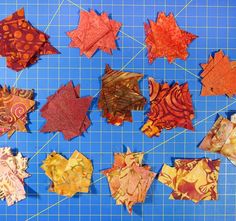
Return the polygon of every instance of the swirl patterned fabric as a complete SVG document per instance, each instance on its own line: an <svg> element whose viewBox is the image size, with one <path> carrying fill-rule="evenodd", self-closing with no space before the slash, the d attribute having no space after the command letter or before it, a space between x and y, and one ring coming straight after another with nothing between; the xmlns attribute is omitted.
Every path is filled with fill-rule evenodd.
<svg viewBox="0 0 236 221"><path fill-rule="evenodd" d="M220 163L220 159L214 160L209 159L205 158L203 159L181 159L175 160L175 164L173 168L165 164L163 166L158 178L159 181L173 189L169 199L182 200L191 200L196 203L202 200L218 200L218 193L217 189L218 181L218 176Z"/></svg>
<svg viewBox="0 0 236 221"><path fill-rule="evenodd" d="M27 132L26 124L28 123L27 120L27 113L28 113L34 110L35 104L35 100L34 102L33 97L34 94L33 90L25 90L21 89L13 88L10 90L5 86L0 88L0 136L1 136L6 133L8 133L8 138L10 138L15 131L26 132Z"/></svg>
<svg viewBox="0 0 236 221"><path fill-rule="evenodd" d="M26 194L24 188L24 179L28 177L29 177L29 175L26 171L27 167L27 158L23 158L21 154L22 153L19 153L15 156L13 156L9 147L2 147L4 148L0 148L0 199L6 199L7 205L9 206L14 204L14 203L24 199Z"/></svg>
<svg viewBox="0 0 236 221"><path fill-rule="evenodd" d="M29 22L25 20L25 16L24 9L22 8L6 18L0 22L0 55L6 57L7 63L7 67L8 67L16 71L19 71L37 62L40 55L55 54L60 53L48 42L49 36L33 27Z"/></svg>
<svg viewBox="0 0 236 221"><path fill-rule="evenodd" d="M92 162L78 151L74 151L74 152L68 160L59 154L55 152L49 154L41 167L45 172L45 174L53 181L48 191L55 192L60 195L71 197L78 192L88 192L91 182L91 178L93 170Z"/></svg>
<svg viewBox="0 0 236 221"><path fill-rule="evenodd" d="M219 116L219 117L211 129L200 144L199 148L210 152L216 152L221 154L226 157L235 165L236 165L236 114L235 114L231 116L231 121L226 118Z"/></svg>
<svg viewBox="0 0 236 221"><path fill-rule="evenodd" d="M116 204L119 205L125 204L129 212L132 213L132 208L134 204L144 202L146 197L147 192L149 189L156 175L157 174L149 170L151 169L148 165L143 166L142 163L144 152L132 153L128 147L127 153L114 153L114 162L113 167L102 172L107 178L109 183L110 190L113 198L116 200Z"/></svg>
<svg viewBox="0 0 236 221"><path fill-rule="evenodd" d="M125 121L132 122L132 118L131 111L134 110L143 110L146 101L145 97L143 97L139 88L138 81L143 78L143 74L127 72L112 70L109 65L106 65L105 74L102 78L102 87L98 104L98 108L103 111L103 117L107 119L108 123L119 126Z"/></svg>
<svg viewBox="0 0 236 221"><path fill-rule="evenodd" d="M168 85L168 83L160 84L153 79L154 78L149 78L149 84L150 106L150 112L147 114L148 118L147 122L143 126L141 130L149 137L159 136L162 130L165 129L169 130L176 127L182 127L190 130L194 130L191 120L194 118L194 112L190 93L188 87L187 83L180 85L177 83L171 86Z"/></svg>

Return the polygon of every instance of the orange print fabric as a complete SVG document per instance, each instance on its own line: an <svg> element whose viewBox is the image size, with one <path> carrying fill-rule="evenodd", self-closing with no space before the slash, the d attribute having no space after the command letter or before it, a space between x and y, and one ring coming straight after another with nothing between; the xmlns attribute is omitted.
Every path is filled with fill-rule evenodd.
<svg viewBox="0 0 236 221"><path fill-rule="evenodd" d="M205 137L201 143L199 147L200 149L211 152L215 152L221 154L226 157L235 165L236 165L236 114L231 115L231 120L227 120L229 119L222 117L224 116L219 116L218 118L211 129Z"/></svg>
<svg viewBox="0 0 236 221"><path fill-rule="evenodd" d="M176 22L174 15L171 13L167 15L163 12L159 12L158 16L156 21L149 20L149 23L145 23L144 25L146 36L145 42L148 52L148 57L149 63L153 63L153 61L157 58L165 57L168 61L168 62L172 63L175 59L179 58L183 60L186 60L188 56L188 52L187 49L189 45L192 41L199 36L194 35L181 29Z"/></svg>
<svg viewBox="0 0 236 221"><path fill-rule="evenodd" d="M236 61L230 61L229 57L225 55L223 51L221 50L210 56L207 63L203 64L201 64L203 71L201 74L202 80L201 79L202 86L201 95L204 96L225 95L226 95L230 97L236 94Z"/></svg>
<svg viewBox="0 0 236 221"><path fill-rule="evenodd" d="M138 81L143 78L143 74L136 73L130 72L118 71L111 69L109 65L106 65L105 73L102 79L102 88L100 93L100 97L98 103L98 108L104 112L102 114L104 118L107 118L108 123L118 126L122 125L124 121L133 122L131 110L143 110L146 103L145 97L143 96L139 87Z"/></svg>
<svg viewBox="0 0 236 221"><path fill-rule="evenodd" d="M114 153L114 162L113 167L102 172L107 178L109 185L112 197L116 200L116 205L122 205L122 204L126 205L128 211L131 215L133 205L137 203L141 203L145 201L146 195L153 181L156 176L156 173L152 172L150 166L146 165L142 165L142 162L144 154L143 152L131 152L129 148L126 153Z"/></svg>
<svg viewBox="0 0 236 221"><path fill-rule="evenodd" d="M189 130L194 130L192 123L194 116L194 111L190 92L189 91L187 83L180 85L176 83L171 86L167 83L161 84L157 82L152 78L149 78L149 84L150 106L150 110L147 115L148 119L141 129L143 133L145 133L148 137L159 136L162 130L165 129L169 130L176 127L180 127L185 128Z"/></svg>
<svg viewBox="0 0 236 221"><path fill-rule="evenodd" d="M171 167L165 164L163 166L158 178L159 181L173 189L173 191L168 199L181 200L191 200L196 203L202 200L218 200L218 192L217 188L218 184L218 176L220 163L220 159L214 160L209 159L205 158L203 159L179 159L175 160L174 167Z"/></svg>
<svg viewBox="0 0 236 221"><path fill-rule="evenodd" d="M6 132L8 135L8 139L12 136L15 131L26 132L28 131L26 126L28 122L27 118L27 114L33 111L35 107L35 101L33 100L34 92L33 90L27 90L14 88L8 89L7 86L3 86L5 87L0 87L0 136L4 135Z"/></svg>
<svg viewBox="0 0 236 221"><path fill-rule="evenodd" d="M7 63L7 67L8 67L18 72L27 67L37 62L40 55L55 54L59 53L57 49L56 49L48 42L49 36L35 28L25 19L24 9L22 8L0 22L0 55L6 58Z"/></svg>

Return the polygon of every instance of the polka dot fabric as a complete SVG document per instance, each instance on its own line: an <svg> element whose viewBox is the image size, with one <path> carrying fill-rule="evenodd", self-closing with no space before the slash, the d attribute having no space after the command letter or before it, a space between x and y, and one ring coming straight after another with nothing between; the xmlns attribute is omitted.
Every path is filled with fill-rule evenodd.
<svg viewBox="0 0 236 221"><path fill-rule="evenodd" d="M49 36L33 27L29 22L25 20L24 9L22 8L0 22L0 55L6 57L7 63L7 67L8 67L16 71L20 71L25 68L37 62L40 55L54 54L58 54L60 52L56 49L48 42Z"/></svg>

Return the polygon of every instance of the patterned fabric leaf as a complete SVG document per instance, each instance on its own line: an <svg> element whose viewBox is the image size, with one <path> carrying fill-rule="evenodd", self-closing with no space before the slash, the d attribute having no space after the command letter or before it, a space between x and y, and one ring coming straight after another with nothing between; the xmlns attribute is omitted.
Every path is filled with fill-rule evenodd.
<svg viewBox="0 0 236 221"><path fill-rule="evenodd" d="M201 143L199 147L201 149L211 152L216 152L221 154L226 157L235 165L236 165L236 114L235 114L231 116L231 121L226 118L219 116L219 117L211 129Z"/></svg>
<svg viewBox="0 0 236 221"><path fill-rule="evenodd" d="M106 65L105 74L102 78L102 87L98 104L99 109L103 110L103 117L107 118L108 123L119 126L125 121L132 122L132 118L131 111L134 110L143 110L144 106L146 103L146 99L143 97L139 88L138 81L143 78L143 75L138 73L127 72L112 70L109 65Z"/></svg>
<svg viewBox="0 0 236 221"><path fill-rule="evenodd" d="M24 9L22 8L0 22L0 55L6 57L7 63L7 67L8 67L16 71L20 71L25 68L37 62L40 55L56 54L60 53L48 42L49 36L33 27L26 19L25 21L25 16Z"/></svg>
<svg viewBox="0 0 236 221"><path fill-rule="evenodd" d="M146 197L147 192L151 185L157 173L150 171L150 166L142 166L142 161L144 154L143 152L137 153L132 153L128 147L127 153L114 153L114 162L113 167L102 172L107 178L109 185L112 197L116 200L116 204L119 205L125 204L130 214L132 212L132 208L134 204L144 202Z"/></svg>
<svg viewBox="0 0 236 221"><path fill-rule="evenodd" d="M217 189L219 168L220 164L220 160L213 160L205 158L203 159L181 159L175 160L175 164L173 168L165 164L163 166L158 178L159 181L173 189L173 191L170 196L170 199L181 200L191 200L196 203L202 200L218 200L218 193Z"/></svg>
<svg viewBox="0 0 236 221"><path fill-rule="evenodd" d="M5 85L4 87L0 87L0 136L4 135L6 133L8 134L8 138L10 138L15 131L26 132L27 132L26 124L28 123L27 118L27 114L33 111L35 106L35 100L34 102L33 97L34 93L33 90L25 90L21 89L13 88L12 87L10 91Z"/></svg>
<svg viewBox="0 0 236 221"><path fill-rule="evenodd" d="M168 85L168 83L160 84L153 79L154 78L149 78L149 84L150 106L150 110L148 114L148 119L141 129L148 137L159 136L162 130L165 129L169 130L176 127L182 127L190 130L194 130L191 120L194 118L194 113L191 96L188 87L187 83L180 85L177 83L171 86Z"/></svg>
<svg viewBox="0 0 236 221"><path fill-rule="evenodd" d="M151 64L156 58L165 57L171 64L177 57L183 60L187 60L188 54L187 47L193 40L198 37L195 35L180 29L176 22L174 15L171 12L167 17L164 12L159 12L156 22L149 19L149 23L145 23L144 25L146 36L145 42L147 47L148 53L148 59Z"/></svg>
<svg viewBox="0 0 236 221"><path fill-rule="evenodd" d="M65 195L63 196L71 197L78 192L88 192L91 182L91 178L93 170L92 162L78 151L74 151L74 152L68 160L59 154L53 151L50 155L49 154L41 167L45 172L45 174L49 177L52 183L48 191L55 192L60 195Z"/></svg>
<svg viewBox="0 0 236 221"><path fill-rule="evenodd" d="M8 207L9 206L14 204L14 203L19 201L25 199L26 195L24 188L24 179L28 177L29 177L29 175L26 171L27 167L27 163L28 159L23 157L22 157L21 153L18 153L15 157L12 153L10 148L8 147L2 147L4 148L0 148L0 199L6 199Z"/></svg>
<svg viewBox="0 0 236 221"><path fill-rule="evenodd" d="M80 21L77 29L69 32L67 34L72 40L69 47L76 47L80 48L80 53L81 55L85 54L90 59L98 49L110 54L111 54L113 50L117 48L116 43L117 35L119 31L122 24L116 21L109 18L107 13L103 13L99 15L93 10L88 11L90 12L82 11L80 13Z"/></svg>

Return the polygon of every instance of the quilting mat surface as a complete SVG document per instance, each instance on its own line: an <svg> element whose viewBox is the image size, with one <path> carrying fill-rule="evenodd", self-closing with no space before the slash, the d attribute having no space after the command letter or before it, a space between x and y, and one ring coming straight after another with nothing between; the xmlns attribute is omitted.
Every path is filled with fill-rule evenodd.
<svg viewBox="0 0 236 221"><path fill-rule="evenodd" d="M0 58L0 84L13 85L23 88L35 89L36 99L39 103L38 109L30 115L30 133L15 133L9 141L6 136L0 138L0 145L14 148L30 158L29 170L31 177L26 180L27 198L13 206L7 207L5 202L0 202L0 220L15 221L29 220L46 221L76 221L111 220L115 221L128 220L174 220L189 221L194 220L227 221L236 220L236 168L227 160L219 155L203 152L196 147L212 125L218 114L225 115L236 109L236 99L224 96L210 97L200 97L201 85L199 81L200 63L206 62L210 53L222 49L232 59L236 59L236 0L230 0L93 0L0 0L0 18L2 19L21 7L25 8L26 17L33 25L51 36L50 40L53 45L60 50L61 55L45 56L36 64L20 73L16 73L5 67L5 58ZM47 97L53 93L62 85L71 80L81 85L81 96L94 95L97 99L100 86L100 78L104 72L105 64L110 64L111 68L144 73L146 78L140 83L144 95L148 98L148 91L147 76L153 76L156 80L170 82L177 81L181 83L188 81L194 104L196 116L194 120L195 132L187 131L180 128L169 131L164 131L159 138L149 139L139 131L144 121L148 106L142 111L133 112L134 123L126 123L121 127L108 125L97 108L97 101L91 108L90 117L92 121L92 125L84 135L69 142L64 140L61 134L43 134L38 132L45 121L40 115L39 110L46 101ZM159 171L163 163L172 164L173 158L192 158L209 157L215 159L220 157L221 163L219 181L219 200L202 202L195 204L189 201L172 201L167 198L172 190L155 180L148 194L145 203L136 205L131 217L123 206L117 206L110 194L107 181L99 171L111 167L113 160L113 152L122 152L128 146L134 151L146 151L145 162L151 166L153 171ZM173 64L169 64L165 59L158 59L152 65L148 64L144 42L144 33L143 24L148 18L154 20L159 11L173 12L180 27L199 36L190 46L189 51L190 55L187 61L176 60ZM70 199L48 192L49 180L44 174L40 167L47 154L54 150L69 157L76 148L93 161L94 168L93 183L90 194L78 194ZM119 50L113 52L113 56L107 55L99 50L91 60L79 56L79 49L68 48L69 41L66 32L77 27L79 16L79 10L95 9L99 12L106 11L116 20L123 23L118 42Z"/></svg>

